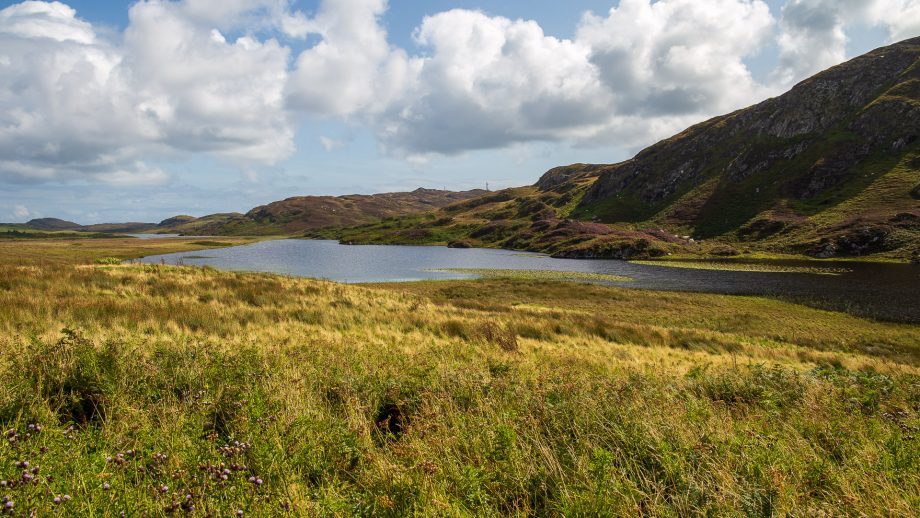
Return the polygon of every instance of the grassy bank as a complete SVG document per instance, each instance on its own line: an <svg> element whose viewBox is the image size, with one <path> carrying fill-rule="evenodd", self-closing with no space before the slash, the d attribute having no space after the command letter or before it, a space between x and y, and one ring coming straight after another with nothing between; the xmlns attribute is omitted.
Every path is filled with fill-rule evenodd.
<svg viewBox="0 0 920 518"><path fill-rule="evenodd" d="M7 496L15 514L64 515L172 514L269 516L288 511L297 515L582 515L860 515L911 516L920 505L920 327L880 323L761 298L662 293L528 279L502 279L357 286L275 276L167 266L66 264L61 261L0 260L0 423L5 433L0 449L0 498ZM83 253L83 264L120 253L134 255L127 246Z"/></svg>
<svg viewBox="0 0 920 518"><path fill-rule="evenodd" d="M218 240L204 240L198 237L158 239L116 238L109 237L92 239L71 237L56 239L10 239L0 240L0 265L23 266L37 266L90 264L108 259L126 260L140 258L145 256L219 248L253 243L258 238L243 238L223 237Z"/></svg>

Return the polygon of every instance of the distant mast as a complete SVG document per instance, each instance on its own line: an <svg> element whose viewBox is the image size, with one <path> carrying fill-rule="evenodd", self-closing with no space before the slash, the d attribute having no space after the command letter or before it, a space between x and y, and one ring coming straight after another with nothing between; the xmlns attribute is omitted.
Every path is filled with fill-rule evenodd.
<svg viewBox="0 0 920 518"><path fill-rule="evenodd" d="M489 184L490 183L486 182L486 191L489 192L490 192Z"/></svg>

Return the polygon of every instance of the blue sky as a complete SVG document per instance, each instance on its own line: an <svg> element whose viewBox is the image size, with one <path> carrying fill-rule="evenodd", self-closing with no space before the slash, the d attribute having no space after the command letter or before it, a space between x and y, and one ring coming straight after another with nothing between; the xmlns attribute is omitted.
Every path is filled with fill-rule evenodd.
<svg viewBox="0 0 920 518"><path fill-rule="evenodd" d="M506 1L442 0L420 1L335 0L235 2L188 0L158 3L73 0L62 4L0 2L0 52L0 110L0 125L16 129L0 133L0 222L54 216L86 223L110 221L157 221L173 215L239 211L292 195L388 192L419 187L461 189L530 184L549 167L576 162L614 162L699 120L750 104L779 93L811 73L894 40L917 35L920 22L910 23L910 15L920 12L917 0L787 0L746 0L670 0ZM173 49L164 42L183 42Z"/></svg>

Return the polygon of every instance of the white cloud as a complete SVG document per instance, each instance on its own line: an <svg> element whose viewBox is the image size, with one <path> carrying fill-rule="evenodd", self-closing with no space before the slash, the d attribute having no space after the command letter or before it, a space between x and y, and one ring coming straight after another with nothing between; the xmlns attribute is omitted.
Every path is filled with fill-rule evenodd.
<svg viewBox="0 0 920 518"><path fill-rule="evenodd" d="M27 207L23 205L15 205L13 210L13 214L15 218L20 219L25 219L29 217L31 213Z"/></svg>
<svg viewBox="0 0 920 518"><path fill-rule="evenodd" d="M22 3L11 6L0 11L0 28L4 33L25 38L46 38L58 41L70 41L86 44L92 44L95 40L95 34L90 24L77 19L75 10L68 6L59 2L26 1Z"/></svg>
<svg viewBox="0 0 920 518"><path fill-rule="evenodd" d="M413 35L420 50L415 55L390 43L383 19L387 0L322 0L314 16L294 9L292 0L141 0L130 7L129 24L122 35L98 31L64 3L28 1L0 10L0 178L20 182L56 182L76 179L120 185L161 185L171 177L148 163L205 152L246 171L283 161L294 152L294 128L306 117L332 118L374 131L384 151L418 165L433 157L536 141L632 148L666 136L701 119L748 105L805 76L845 59L847 28L854 24L885 27L892 40L920 34L920 0L787 0L778 28L764 0L621 0L606 13L586 13L570 40L546 35L538 23L456 8L424 18ZM771 85L754 81L744 60L776 40L782 55ZM315 37L319 42L293 56L289 41ZM319 141L329 151L342 143L324 136Z"/></svg>
<svg viewBox="0 0 920 518"><path fill-rule="evenodd" d="M899 41L910 38L920 36L920 0L874 0L869 7L870 20L877 24L882 24L887 26L890 41Z"/></svg>
<svg viewBox="0 0 920 518"><path fill-rule="evenodd" d="M138 110L156 128L158 140L174 149L193 151L207 151L230 158L272 164L293 153L293 127L284 105L283 91L287 76L288 49L273 39L262 42L250 36L243 36L230 43L214 26L194 23L195 18L185 15L186 5L151 0L135 4L130 11L130 24L125 35L125 65L131 70L139 98Z"/></svg>
<svg viewBox="0 0 920 518"><path fill-rule="evenodd" d="M585 140L607 138L609 144L623 144L620 137L646 141L679 129L686 122L744 106L765 96L769 91L755 82L742 60L768 41L774 21L766 4L759 0L659 0L624 0L604 16L586 14L573 40L548 37L536 22L493 17L477 11L453 10L426 18L416 32L416 41L428 50L417 69L407 93L374 119L381 140L391 152L408 154L453 153L537 140Z"/></svg>
<svg viewBox="0 0 920 518"><path fill-rule="evenodd" d="M213 27L187 14L187 4L152 0L137 3L130 10L130 24L121 43L101 38L88 23L78 19L74 10L62 3L26 2L0 10L0 68L0 177L15 181L62 181L80 179L126 185L162 183L166 178L165 173L142 166L142 158L188 152L207 152L241 163L275 163L293 152L293 127L284 104L283 91L287 75L288 49L271 39L263 42L245 36L228 43Z"/></svg>
<svg viewBox="0 0 920 518"><path fill-rule="evenodd" d="M252 32L260 30L276 29L291 37L304 37L307 32L308 20L302 12L291 10L292 0L185 0L177 5L184 15L200 24L213 26L221 30L228 30L242 28Z"/></svg>
<svg viewBox="0 0 920 518"><path fill-rule="evenodd" d="M403 94L408 87L417 63L408 59L405 51L391 46L387 40L387 34L379 20L387 8L387 0L327 0L322 3L317 15L304 23L306 33L319 35L322 39L318 44L299 55L288 88L288 99L291 107L317 115L343 117L377 112L390 104L395 97Z"/></svg>
<svg viewBox="0 0 920 518"><path fill-rule="evenodd" d="M817 72L846 60L847 28L853 25L880 26L888 30L890 42L898 41L920 35L920 0L788 0L782 9L781 30L778 40L781 53L779 66L774 73L774 79L781 87L786 87Z"/></svg>
<svg viewBox="0 0 920 518"><path fill-rule="evenodd" d="M345 146L345 142L338 140L325 136L321 136L319 140L323 148L328 152L343 148Z"/></svg>

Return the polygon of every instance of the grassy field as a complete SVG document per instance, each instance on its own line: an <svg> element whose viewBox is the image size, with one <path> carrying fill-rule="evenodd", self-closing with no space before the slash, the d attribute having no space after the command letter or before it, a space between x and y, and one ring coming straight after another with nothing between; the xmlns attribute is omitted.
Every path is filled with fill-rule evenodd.
<svg viewBox="0 0 920 518"><path fill-rule="evenodd" d="M103 265L98 260L201 247L190 242L94 241L75 246L37 240L0 246L0 392L0 497L11 515L178 515L463 516L775 516L914 516L920 505L920 327L875 322L763 298L665 293L524 278L352 286L288 277L152 265Z"/></svg>
<svg viewBox="0 0 920 518"><path fill-rule="evenodd" d="M223 237L218 240L206 240L196 237L185 238L151 239L121 238L107 236L106 238L92 239L73 237L57 239L8 239L0 240L0 265L23 266L43 266L73 264L89 264L108 261L112 259L125 260L138 258L146 256L240 245L253 242L258 238L243 238Z"/></svg>

